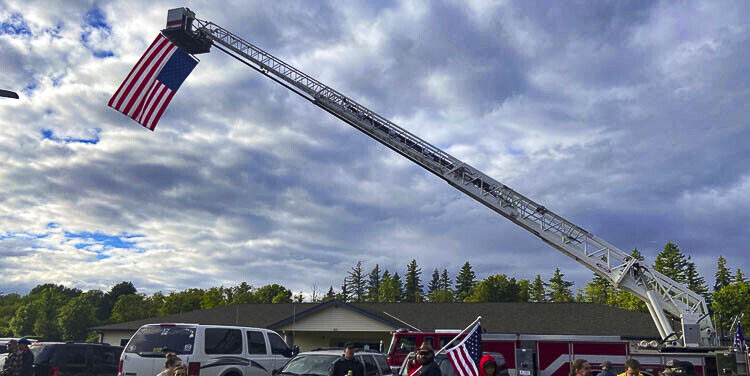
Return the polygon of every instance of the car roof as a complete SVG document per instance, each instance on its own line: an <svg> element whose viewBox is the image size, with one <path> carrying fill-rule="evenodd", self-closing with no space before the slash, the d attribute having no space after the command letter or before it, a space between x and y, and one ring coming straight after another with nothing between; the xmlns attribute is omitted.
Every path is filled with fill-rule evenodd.
<svg viewBox="0 0 750 376"><path fill-rule="evenodd" d="M339 349L323 349L301 352L297 355L332 355L339 356L343 355L344 348ZM367 350L356 350L354 355L385 355L379 352Z"/></svg>

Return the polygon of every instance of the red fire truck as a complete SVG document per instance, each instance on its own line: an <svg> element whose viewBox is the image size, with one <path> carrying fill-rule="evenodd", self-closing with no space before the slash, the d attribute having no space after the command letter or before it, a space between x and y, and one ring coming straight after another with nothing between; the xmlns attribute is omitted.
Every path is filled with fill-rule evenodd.
<svg viewBox="0 0 750 376"><path fill-rule="evenodd" d="M702 354L697 353L661 352L648 347L656 344L642 339L631 339L615 336L594 336L528 335L484 333L482 337L483 351L502 354L509 376L567 376L570 370L570 364L574 359L581 358L587 359L595 369L599 369L601 363L607 360L611 361L617 374L623 372L625 359L634 358L641 363L641 372L648 376L656 376L663 369L667 361L675 359L692 363L698 375L709 376L717 376L716 356L710 353ZM441 348L456 336L457 331L420 332L402 330L394 333L387 355L389 363L394 369L400 367L408 353L421 346L423 342L429 342L436 349Z"/></svg>

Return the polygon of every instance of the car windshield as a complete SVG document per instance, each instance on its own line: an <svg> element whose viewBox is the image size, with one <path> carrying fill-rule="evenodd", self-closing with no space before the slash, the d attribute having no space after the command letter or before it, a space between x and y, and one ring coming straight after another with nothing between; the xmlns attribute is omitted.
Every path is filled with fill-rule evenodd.
<svg viewBox="0 0 750 376"><path fill-rule="evenodd" d="M286 364L286 365L281 372L282 374L301 375L312 375L327 376L330 365L340 356L334 355L298 355Z"/></svg>
<svg viewBox="0 0 750 376"><path fill-rule="evenodd" d="M177 354L192 354L195 337L195 332L196 328L192 326L162 326L155 325L142 327L133 337L128 344L125 353L136 353L142 356L147 356L162 357L165 352L174 352Z"/></svg>

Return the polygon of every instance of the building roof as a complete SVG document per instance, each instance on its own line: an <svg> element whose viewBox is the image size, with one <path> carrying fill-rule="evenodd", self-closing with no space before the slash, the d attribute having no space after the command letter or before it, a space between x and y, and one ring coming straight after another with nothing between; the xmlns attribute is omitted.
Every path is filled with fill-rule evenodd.
<svg viewBox="0 0 750 376"><path fill-rule="evenodd" d="M616 336L658 338L658 333L650 316L644 313L591 303L344 303L335 300L323 303L241 304L183 313L90 328L96 331L134 331L143 325L153 323L193 323L223 325L239 325L274 329L282 326L293 319L298 320L332 305L343 307L396 328L418 329L424 331L433 331L437 329L462 329L478 316L482 316L482 326L490 333L560 335L612 335Z"/></svg>

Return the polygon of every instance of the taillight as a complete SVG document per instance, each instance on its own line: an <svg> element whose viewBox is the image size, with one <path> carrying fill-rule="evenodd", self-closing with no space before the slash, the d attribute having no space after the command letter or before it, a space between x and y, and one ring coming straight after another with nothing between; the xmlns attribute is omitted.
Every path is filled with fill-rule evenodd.
<svg viewBox="0 0 750 376"><path fill-rule="evenodd" d="M49 369L48 375L51 376L58 376L58 367L56 366L51 366Z"/></svg>
<svg viewBox="0 0 750 376"><path fill-rule="evenodd" d="M189 362L188 371L188 376L199 376L200 374L200 362Z"/></svg>
<svg viewBox="0 0 750 376"><path fill-rule="evenodd" d="M118 376L122 376L123 367L123 363L124 363L122 359L120 361L119 359L118 370Z"/></svg>

